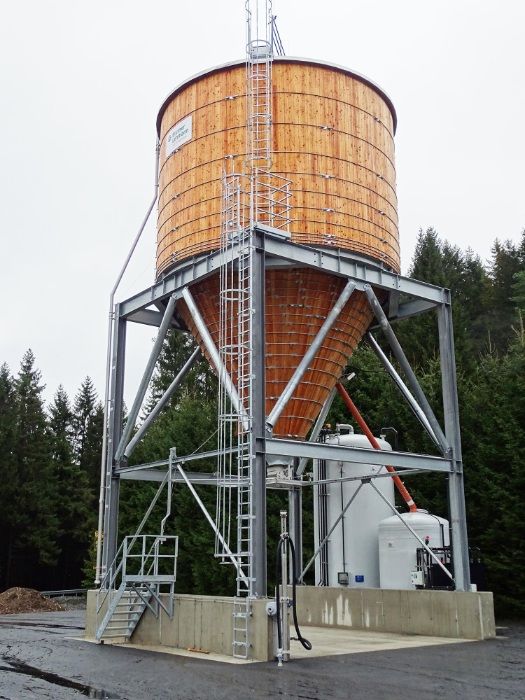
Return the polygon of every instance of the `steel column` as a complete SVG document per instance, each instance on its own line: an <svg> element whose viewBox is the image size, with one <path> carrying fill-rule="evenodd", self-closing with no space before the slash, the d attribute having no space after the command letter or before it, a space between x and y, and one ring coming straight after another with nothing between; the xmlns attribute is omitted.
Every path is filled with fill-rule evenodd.
<svg viewBox="0 0 525 700"><path fill-rule="evenodd" d="M126 332L127 322L119 317L119 305L115 306L115 319L112 347L111 376L109 399L108 433L106 467L106 480L104 504L104 533L103 560L102 565L104 574L114 561L117 549L119 496L120 478L115 469L115 458L117 446L123 429L123 399L125 360Z"/></svg>
<svg viewBox="0 0 525 700"><path fill-rule="evenodd" d="M265 420L266 416L265 369L265 264L264 237L253 231L253 243L255 247L253 259L253 282L252 286L253 298L252 351L253 383L251 453L255 456L253 473L251 481L253 512L252 535L252 560L253 594L257 597L267 597L267 560L266 467Z"/></svg>
<svg viewBox="0 0 525 700"><path fill-rule="evenodd" d="M470 574L463 473L457 388L451 301L449 290L444 290L447 297L447 303L442 304L438 310L438 319L445 429L447 438L451 446L452 466L448 483L452 549L454 569L454 575L457 590L470 591Z"/></svg>

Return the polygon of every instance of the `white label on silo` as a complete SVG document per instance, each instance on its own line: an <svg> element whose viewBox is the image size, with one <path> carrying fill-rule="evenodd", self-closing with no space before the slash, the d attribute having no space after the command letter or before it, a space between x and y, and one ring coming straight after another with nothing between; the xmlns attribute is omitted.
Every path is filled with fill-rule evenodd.
<svg viewBox="0 0 525 700"><path fill-rule="evenodd" d="M166 139L166 157L167 157L182 145L192 139L192 115L189 115L174 126L168 133Z"/></svg>

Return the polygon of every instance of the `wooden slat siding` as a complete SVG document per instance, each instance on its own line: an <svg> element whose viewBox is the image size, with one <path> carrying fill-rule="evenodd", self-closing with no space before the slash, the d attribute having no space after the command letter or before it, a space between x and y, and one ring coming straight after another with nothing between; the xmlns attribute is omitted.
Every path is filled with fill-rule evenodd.
<svg viewBox="0 0 525 700"><path fill-rule="evenodd" d="M266 412L269 413L307 350L344 287L344 280L322 272L297 268L279 268L266 270ZM360 293L354 293L326 338L311 365L275 427L274 434L279 437L304 439L316 418L320 408L344 370L346 364L373 317L365 296ZM219 275L217 273L191 286L192 294L214 341L218 345L219 321ZM205 349L184 302L180 301L177 306L186 323L206 353ZM227 363L235 382L236 366ZM236 329L229 340L235 344Z"/></svg>
<svg viewBox="0 0 525 700"><path fill-rule="evenodd" d="M399 271L399 253L392 114L380 94L356 77L330 67L279 60L273 65L273 140L272 171L292 180L292 240L306 244L335 246L367 255ZM184 258L218 248L220 235L221 181L226 156L236 154L236 170L244 173L246 104L244 65L238 65L204 76L182 89L166 107L161 120L161 159L157 259L157 274L161 274ZM193 120L193 138L165 160L165 136L174 125L191 113Z"/></svg>
<svg viewBox="0 0 525 700"><path fill-rule="evenodd" d="M371 257L399 271L399 253L392 114L382 95L354 76L327 66L288 62L284 59L273 63L273 91L272 172L291 180L292 204L290 229L293 241L311 245L338 247ZM242 64L207 74L184 86L165 107L160 124L161 156L157 254L158 276L185 258L219 248L222 196L222 177L225 165L230 169L233 160L225 158L233 154L235 171L245 173L246 122L245 70ZM344 280L316 270L277 267L266 270L266 413L270 412L344 287ZM355 292L326 338L276 426L275 436L303 440L373 317L365 297ZM219 277L217 273L191 286L196 303L216 344L219 332ZM166 133L190 113L193 121L192 139L166 160L165 153ZM188 327L203 346L183 300L177 305ZM236 365L228 366L235 381Z"/></svg>

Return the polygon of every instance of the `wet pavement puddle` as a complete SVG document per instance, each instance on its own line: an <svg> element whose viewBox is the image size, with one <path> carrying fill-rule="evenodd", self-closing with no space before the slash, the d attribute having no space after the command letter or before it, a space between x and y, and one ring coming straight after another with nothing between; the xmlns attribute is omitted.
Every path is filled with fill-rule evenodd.
<svg viewBox="0 0 525 700"><path fill-rule="evenodd" d="M99 689L82 683L65 678L53 673L44 671L19 661L3 657L2 660L6 665L0 665L0 671L4 671L16 673L39 679L58 686L66 688L70 688L78 691L88 698L93 698L103 700L118 700L118 696L103 689Z"/></svg>
<svg viewBox="0 0 525 700"><path fill-rule="evenodd" d="M40 627L56 629L68 629L83 630L84 626L66 625L32 622L21 621L5 620L7 621L0 620L0 625L7 627L17 627L21 626L30 627Z"/></svg>

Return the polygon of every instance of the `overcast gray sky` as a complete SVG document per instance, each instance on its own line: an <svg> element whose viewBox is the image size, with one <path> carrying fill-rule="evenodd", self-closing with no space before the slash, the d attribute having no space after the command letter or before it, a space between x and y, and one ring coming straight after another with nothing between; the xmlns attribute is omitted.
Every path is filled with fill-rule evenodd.
<svg viewBox="0 0 525 700"><path fill-rule="evenodd" d="M3 306L0 339L0 363L7 362L15 374L24 351L32 347L50 400L61 382L72 399L85 375L90 375L102 396L104 383L108 295L153 194L156 114L165 96L178 83L200 70L244 56L244 0L203 0L199 2L115 0L21 0L4 7L0 24L0 218L1 224L0 289ZM438 3L409 0L323 0L274 0L273 8L287 55L316 58L344 65L369 77L391 96L399 116L396 144L401 246L404 273L410 263L418 230L433 225L442 237L487 259L495 238L518 240L525 223L523 160L525 153L524 38L525 4L519 0L443 0ZM152 222L119 293L121 299L152 284L154 276L155 230ZM145 361L153 331L141 328L132 332L127 401Z"/></svg>

